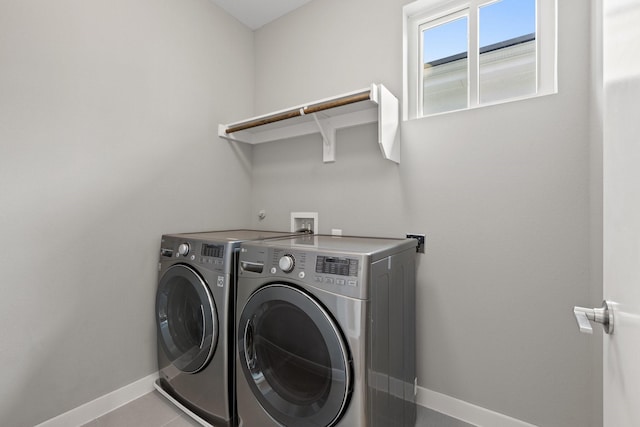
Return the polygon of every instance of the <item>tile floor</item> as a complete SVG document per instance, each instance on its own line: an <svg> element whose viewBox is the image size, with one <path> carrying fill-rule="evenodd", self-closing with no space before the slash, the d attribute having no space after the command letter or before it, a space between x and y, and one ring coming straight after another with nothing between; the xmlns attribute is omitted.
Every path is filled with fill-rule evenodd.
<svg viewBox="0 0 640 427"><path fill-rule="evenodd" d="M86 424L81 427L202 427L169 402L156 391L153 391L128 404ZM474 427L472 425L423 407L418 406L416 427Z"/></svg>

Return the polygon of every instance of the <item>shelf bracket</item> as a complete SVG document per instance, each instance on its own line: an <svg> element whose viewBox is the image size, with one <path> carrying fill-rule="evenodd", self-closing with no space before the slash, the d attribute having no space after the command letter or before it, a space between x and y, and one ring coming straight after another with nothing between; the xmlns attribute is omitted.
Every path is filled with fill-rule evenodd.
<svg viewBox="0 0 640 427"><path fill-rule="evenodd" d="M323 141L323 162L326 163L335 162L336 158L336 128L332 126L329 120L327 119L321 121L317 118L317 114L313 113L309 115L311 115L316 123L321 134Z"/></svg>

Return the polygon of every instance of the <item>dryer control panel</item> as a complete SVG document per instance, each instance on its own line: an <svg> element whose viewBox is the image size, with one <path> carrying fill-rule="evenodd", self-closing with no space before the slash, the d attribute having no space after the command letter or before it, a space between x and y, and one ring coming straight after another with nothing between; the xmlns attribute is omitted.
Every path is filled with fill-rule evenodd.
<svg viewBox="0 0 640 427"><path fill-rule="evenodd" d="M377 283L394 293L405 276L413 273L397 268L397 263L414 254L417 241L413 239L397 239L354 237L344 237L321 235L307 235L303 236L243 243L240 250L238 275L248 281L256 280L265 284L272 283L290 283L300 286L306 286L338 295L367 300L372 292L371 284L373 274ZM372 290L379 293L379 288Z"/></svg>
<svg viewBox="0 0 640 427"><path fill-rule="evenodd" d="M333 274L343 276L350 276L357 277L358 273L358 259L352 258L347 258L328 256L324 256L318 255L316 258L315 272L318 273Z"/></svg>
<svg viewBox="0 0 640 427"><path fill-rule="evenodd" d="M355 298L366 298L367 290L362 287L365 273L361 271L363 260L356 255L352 256L297 250L295 248L271 247L266 250L257 250L251 244L246 244L241 251L240 260L240 275L253 273L276 279L285 279L303 282L320 289Z"/></svg>
<svg viewBox="0 0 640 427"><path fill-rule="evenodd" d="M299 279L305 277L306 258L306 253L281 249L274 249L272 254L271 261L272 266L269 271L273 274L279 270L285 273L294 273L294 270L297 271Z"/></svg>

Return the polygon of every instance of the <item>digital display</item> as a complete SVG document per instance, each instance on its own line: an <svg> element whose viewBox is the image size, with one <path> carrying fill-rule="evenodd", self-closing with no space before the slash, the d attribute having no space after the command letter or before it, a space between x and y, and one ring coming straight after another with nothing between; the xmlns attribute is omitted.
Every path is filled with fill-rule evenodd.
<svg viewBox="0 0 640 427"><path fill-rule="evenodd" d="M358 271L358 260L356 259L334 257L322 256L318 256L316 260L316 273L331 274L346 276L352 276L357 277Z"/></svg>
<svg viewBox="0 0 640 427"><path fill-rule="evenodd" d="M224 249L224 245L203 244L202 247L201 255L203 256L221 258L223 257Z"/></svg>

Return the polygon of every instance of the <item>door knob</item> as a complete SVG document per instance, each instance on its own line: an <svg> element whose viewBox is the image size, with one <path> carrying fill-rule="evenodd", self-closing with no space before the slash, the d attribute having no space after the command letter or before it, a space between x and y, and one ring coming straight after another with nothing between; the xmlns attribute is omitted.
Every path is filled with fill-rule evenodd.
<svg viewBox="0 0 640 427"><path fill-rule="evenodd" d="M574 314L581 333L593 334L593 330L590 321L602 324L605 333L610 334L614 333L614 322L613 311L611 307L611 303L607 301L603 301L601 308L592 308L594 309L575 306L574 309Z"/></svg>

